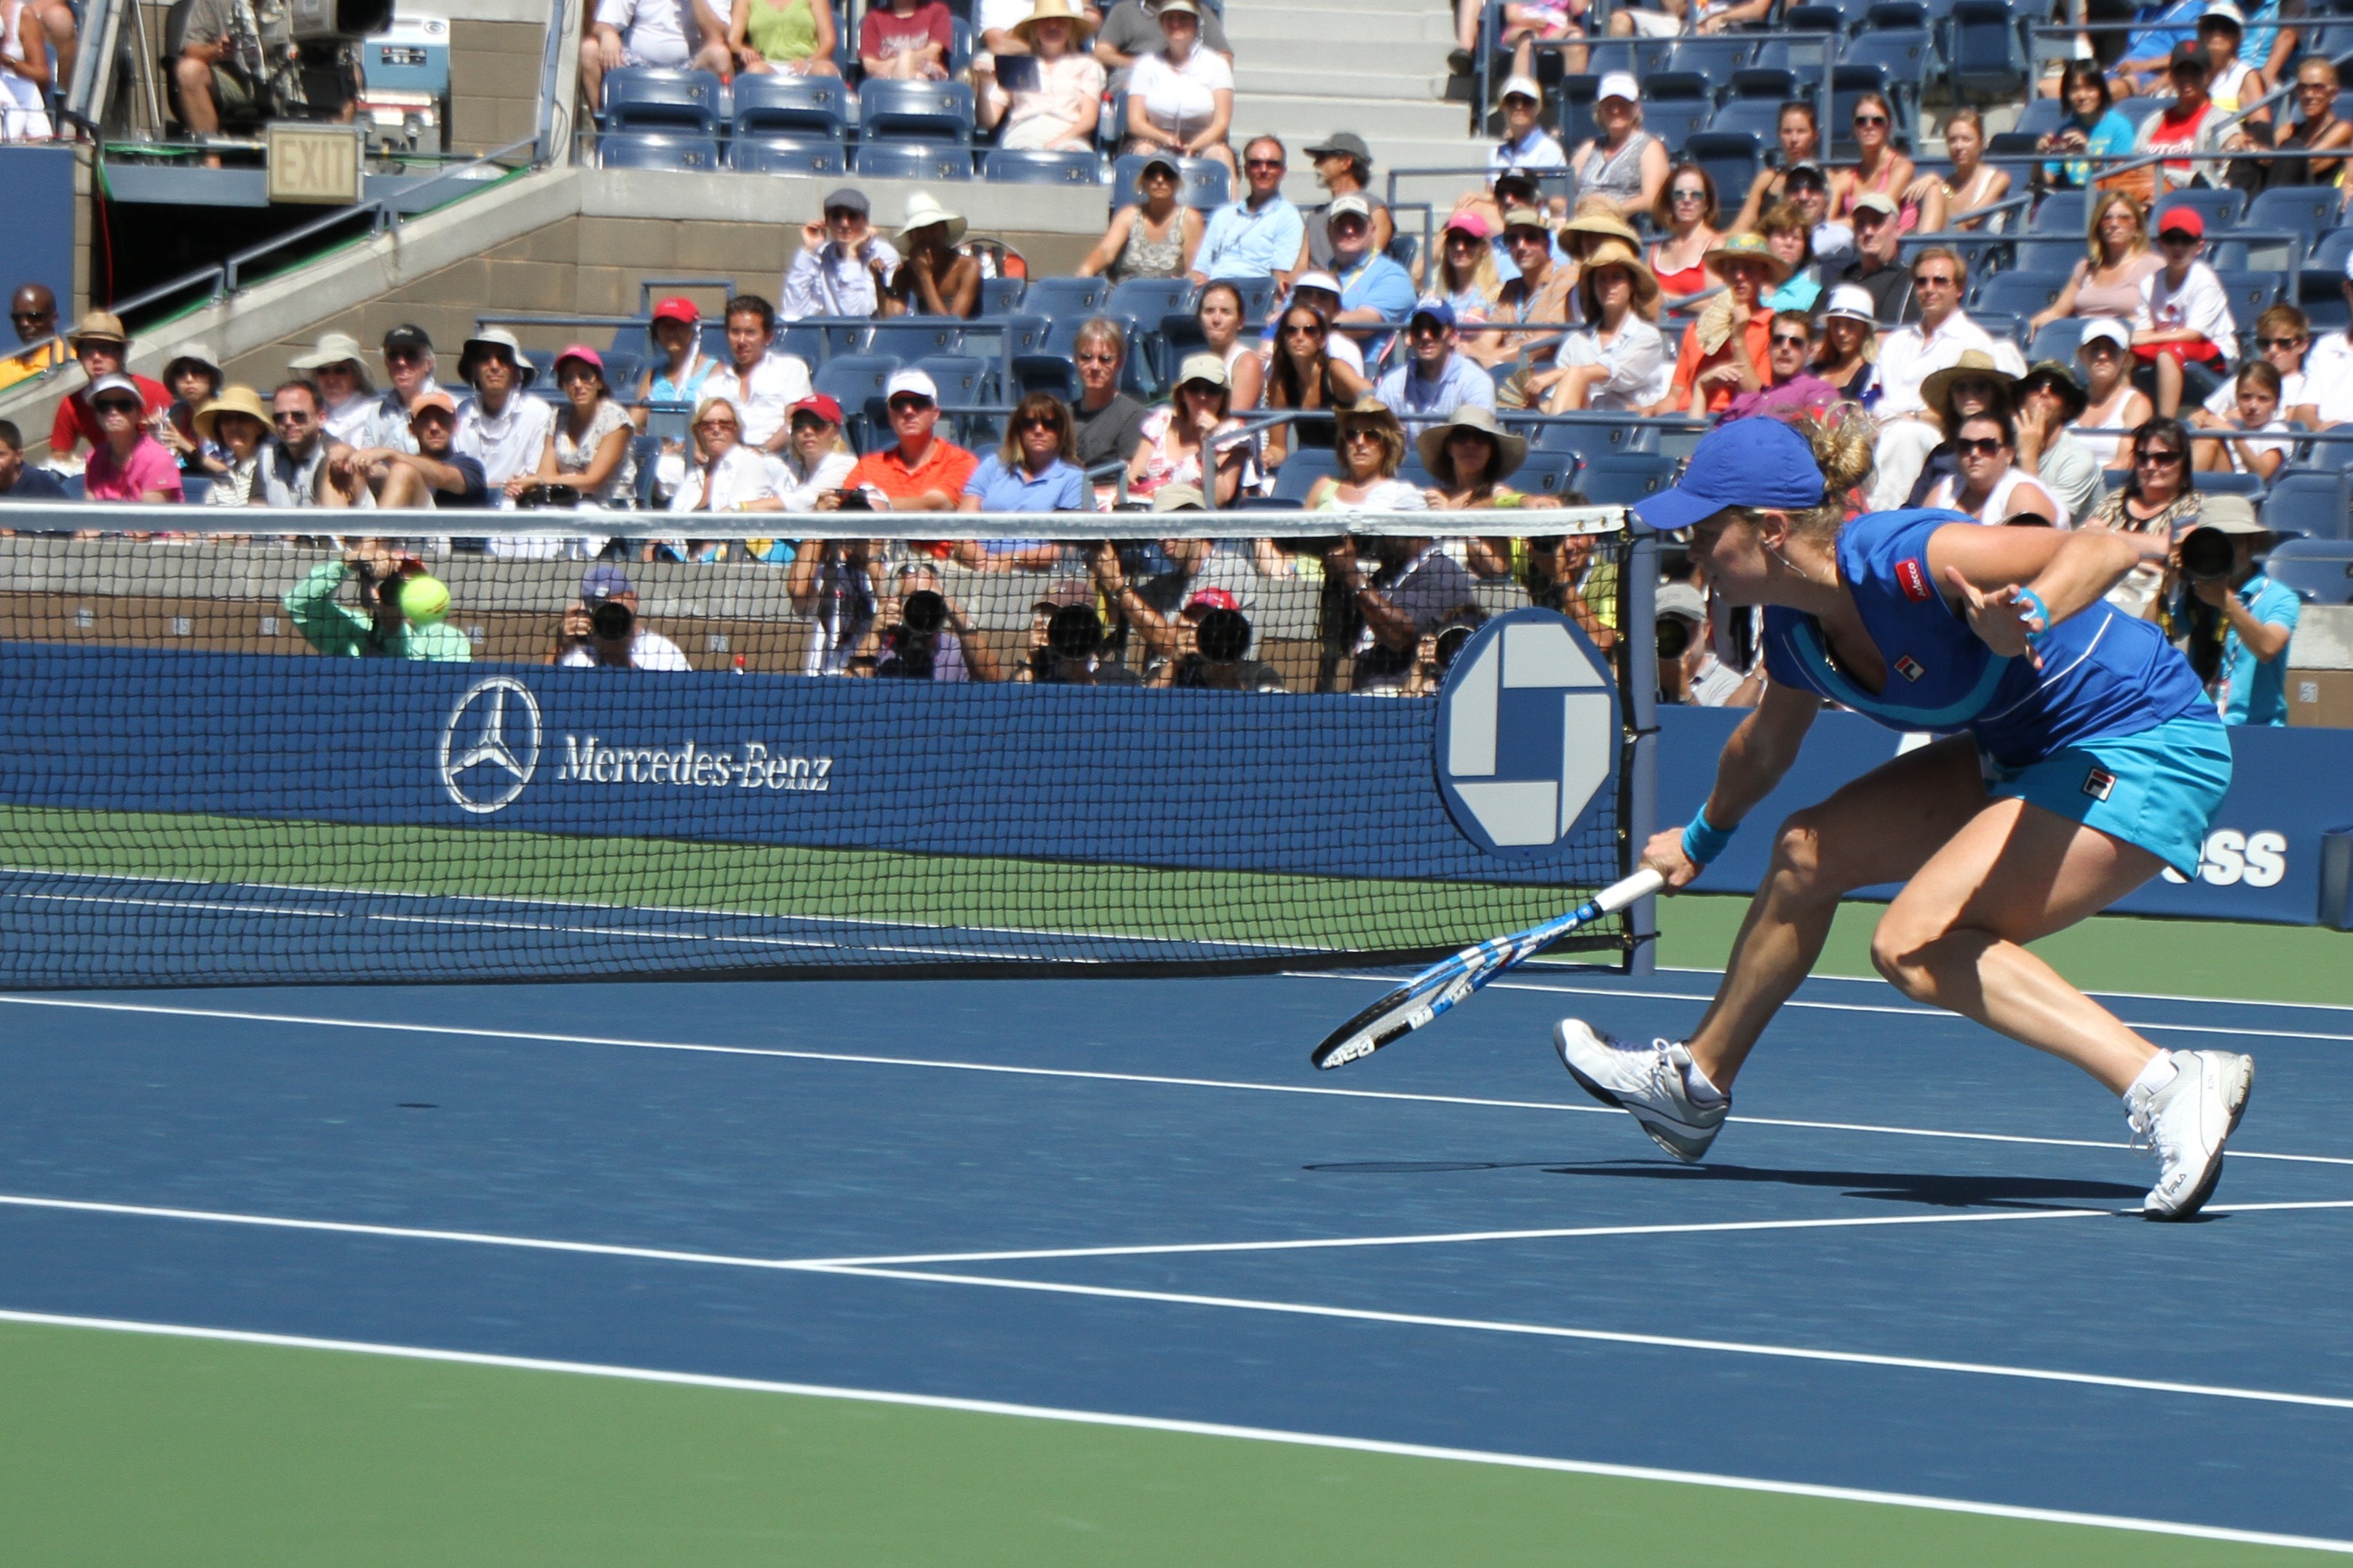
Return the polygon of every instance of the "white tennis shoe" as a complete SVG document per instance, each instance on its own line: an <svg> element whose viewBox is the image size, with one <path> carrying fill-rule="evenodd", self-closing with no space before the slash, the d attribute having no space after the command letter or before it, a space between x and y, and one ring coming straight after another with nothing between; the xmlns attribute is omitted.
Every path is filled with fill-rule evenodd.
<svg viewBox="0 0 2353 1568"><path fill-rule="evenodd" d="M2159 1177L2145 1201L2144 1215L2153 1220L2182 1221L2194 1215L2211 1195L2223 1168L2225 1142L2239 1122L2251 1090L2254 1064L2250 1057L2228 1052L2176 1050L2168 1054L2178 1070L2167 1086L2150 1095L2136 1090L2127 1097L2127 1113L2136 1146L2144 1144L2159 1163Z"/></svg>
<svg viewBox="0 0 2353 1568"><path fill-rule="evenodd" d="M1659 1039L1641 1046L1619 1040L1575 1018L1564 1018L1555 1028L1556 1048L1565 1067L1579 1085L1599 1102L1628 1110L1659 1146L1686 1163L1702 1159L1728 1114L1729 1098L1704 1103L1693 1102L1682 1069L1693 1060L1683 1044Z"/></svg>

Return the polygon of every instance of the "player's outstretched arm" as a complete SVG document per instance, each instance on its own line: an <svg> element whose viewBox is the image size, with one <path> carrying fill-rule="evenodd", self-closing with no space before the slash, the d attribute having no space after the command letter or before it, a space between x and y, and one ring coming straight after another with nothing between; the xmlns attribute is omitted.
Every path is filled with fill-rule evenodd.
<svg viewBox="0 0 2353 1568"><path fill-rule="evenodd" d="M2142 547L2128 537L2102 528L2066 531L2044 529L1957 524L1939 529L1930 537L1927 554L1933 576L1947 586L1952 604L1968 616L1973 630L1999 655L2041 660L2034 646L2042 632L2097 603L2142 560Z"/></svg>
<svg viewBox="0 0 2353 1568"><path fill-rule="evenodd" d="M1720 756L1715 781L1702 816L1715 835L1726 837L1781 780L1796 759L1803 741L1820 708L1820 699L1808 690L1768 684L1761 703L1738 724ZM1664 875L1671 889L1686 886L1704 868L1704 859L1694 859L1687 848L1689 827L1679 824L1655 834L1645 847L1642 864Z"/></svg>

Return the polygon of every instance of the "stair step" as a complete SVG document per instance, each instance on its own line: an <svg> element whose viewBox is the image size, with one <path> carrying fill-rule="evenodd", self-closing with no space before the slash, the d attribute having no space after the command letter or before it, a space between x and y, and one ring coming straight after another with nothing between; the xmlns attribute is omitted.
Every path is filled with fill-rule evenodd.
<svg viewBox="0 0 2353 1568"><path fill-rule="evenodd" d="M1333 72L1301 68L1238 65L1235 70L1239 114L1268 100L1308 96L1314 89L1331 87L1335 79ZM1345 80L1356 99L1391 100L1424 105L1441 100L1447 77L1443 72L1411 75L1350 72Z"/></svg>
<svg viewBox="0 0 2353 1568"><path fill-rule="evenodd" d="M1441 52L1452 47L1455 37L1454 22L1444 12L1433 10L1408 16L1367 14L1345 5L1327 9L1299 8L1230 14L1225 21L1226 35L1239 47L1244 42L1331 41L1336 34L1359 38L1426 43ZM1334 11L1347 11L1347 20L1342 23L1334 16Z"/></svg>
<svg viewBox="0 0 2353 1568"><path fill-rule="evenodd" d="M1408 76L1421 79L1445 77L1448 45L1388 37L1235 41L1238 73L1265 68L1299 72L1312 70L1321 73L1313 86L1301 89L1313 96L1329 95L1336 89L1355 92L1354 79L1360 74Z"/></svg>
<svg viewBox="0 0 2353 1568"><path fill-rule="evenodd" d="M1292 96L1239 100L1234 126L1238 133L1271 132L1288 138L1295 134L1318 136L1338 129L1353 129L1372 142L1383 135L1408 141L1461 141L1468 131L1464 106L1437 101L1412 102L1357 98Z"/></svg>

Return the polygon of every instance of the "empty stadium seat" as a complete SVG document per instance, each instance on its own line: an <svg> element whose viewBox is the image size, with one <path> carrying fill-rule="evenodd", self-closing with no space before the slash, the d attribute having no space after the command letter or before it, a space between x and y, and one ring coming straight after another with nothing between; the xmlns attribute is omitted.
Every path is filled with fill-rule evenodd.
<svg viewBox="0 0 2353 1568"><path fill-rule="evenodd" d="M2065 276L2009 272L1992 274L1979 279L1972 289L1968 307L1973 319L1982 312L2031 316L2042 310L2054 301L2068 281Z"/></svg>
<svg viewBox="0 0 2353 1568"><path fill-rule="evenodd" d="M1657 426L1594 419L1553 419L1535 424L1532 429L1522 429L1530 439L1532 451L1569 454L1584 457L1655 452L1659 432Z"/></svg>
<svg viewBox="0 0 2353 1568"><path fill-rule="evenodd" d="M849 126L851 102L847 86L838 78L817 76L801 77L780 72L740 75L733 85L732 121L736 136L779 134L803 140L842 141Z"/></svg>
<svg viewBox="0 0 2353 1568"><path fill-rule="evenodd" d="M2084 317L2064 317L2051 321L2037 331L2026 354L2031 363L2054 360L2073 368L2086 322Z"/></svg>
<svg viewBox="0 0 2353 1568"><path fill-rule="evenodd" d="M1085 316L1100 312L1111 292L1109 281L1101 278L1045 277L1030 280L1022 300L1024 314L1033 314L1055 320L1067 315Z"/></svg>
<svg viewBox="0 0 2353 1568"><path fill-rule="evenodd" d="M1300 446L1294 443L1282 467L1277 470L1272 494L1277 501L1293 505L1303 502L1318 479L1338 475L1337 454L1328 448Z"/></svg>
<svg viewBox="0 0 2353 1568"><path fill-rule="evenodd" d="M2030 234L2018 237L2011 242L2009 270L2065 277L2071 274L2075 265L2087 258L2088 247L2086 239L2079 236L2058 234Z"/></svg>
<svg viewBox="0 0 2353 1568"><path fill-rule="evenodd" d="M975 118L972 89L964 83L875 79L865 82L860 91L860 132L862 142L910 142L928 143L969 143L973 137Z"/></svg>
<svg viewBox="0 0 2353 1568"><path fill-rule="evenodd" d="M1020 278L997 277L982 279L980 308L983 317L1010 315L1020 307L1028 279Z"/></svg>
<svg viewBox="0 0 2353 1568"><path fill-rule="evenodd" d="M883 404L884 391L889 376L898 369L901 362L890 356L856 354L834 357L815 367L812 379L814 392L833 397L842 408L855 445L862 451L871 449L873 434L885 429Z"/></svg>
<svg viewBox="0 0 2353 1568"><path fill-rule="evenodd" d="M1935 51L1931 36L1925 26L1879 28L1875 26L1843 44L1838 61L1839 69L1874 67L1884 72L1885 84L1896 100L1899 112L1915 117ZM1841 85L1837 72L1833 72L1834 89Z"/></svg>
<svg viewBox="0 0 2353 1568"><path fill-rule="evenodd" d="M963 330L960 321L931 317L902 317L875 323L865 331L857 352L870 355L885 355L910 362L928 356L956 353L962 344Z"/></svg>
<svg viewBox="0 0 2353 1568"><path fill-rule="evenodd" d="M2066 235L2081 237L2087 230L2087 193L2081 190L2060 190L2046 195L2035 208L2029 224L2029 231L2040 235Z"/></svg>
<svg viewBox="0 0 2353 1568"><path fill-rule="evenodd" d="M2016 99L2026 88L2028 53L2009 0L1956 0L1947 21L1947 79L1957 93Z"/></svg>
<svg viewBox="0 0 2353 1568"><path fill-rule="evenodd" d="M737 172L792 175L842 175L848 171L848 153L839 142L782 136L739 136L729 145L728 166Z"/></svg>
<svg viewBox="0 0 2353 1568"><path fill-rule="evenodd" d="M1556 124L1564 147L1572 151L1584 141L1597 138L1599 132L1594 111L1600 76L1588 74L1564 77L1559 84L1559 101Z"/></svg>
<svg viewBox="0 0 2353 1568"><path fill-rule="evenodd" d="M2334 186L2283 186L2263 191L2250 203L2241 226L2253 231L2283 230L2302 233L2316 241L2334 222L2342 194Z"/></svg>
<svg viewBox="0 0 2353 1568"><path fill-rule="evenodd" d="M2281 300L2288 286L2287 273L2258 269L2217 270L2217 277L2228 297L2234 327L2242 337L2251 334L2261 312Z"/></svg>
<svg viewBox="0 0 2353 1568"><path fill-rule="evenodd" d="M1712 83L1725 83L1753 60L1757 45L1755 38L1736 34L1681 37L1673 40L1669 67L1675 71L1697 73Z"/></svg>
<svg viewBox="0 0 2353 1568"><path fill-rule="evenodd" d="M2315 334L2345 328L2353 319L2353 309L2348 308L2344 292L2345 275L2342 268L2321 271L2308 267L2295 278L2295 301L2305 313Z"/></svg>
<svg viewBox="0 0 2353 1568"><path fill-rule="evenodd" d="M1809 84L1802 82L1796 69L1784 66L1749 66L1732 72L1722 98L1726 100L1740 99L1768 100L1778 105L1797 99ZM1813 84L1819 84L1820 77L1818 72L1810 79Z"/></svg>
<svg viewBox="0 0 2353 1568"><path fill-rule="evenodd" d="M721 126L720 105L723 85L717 75L707 71L623 67L608 72L604 79L604 123L612 130L670 130L705 138L715 138Z"/></svg>
<svg viewBox="0 0 2353 1568"><path fill-rule="evenodd" d="M2282 542L2272 551L2265 566L2265 574L2308 600L2327 605L2353 605L2353 543L2341 540L2292 540Z"/></svg>
<svg viewBox="0 0 2353 1568"><path fill-rule="evenodd" d="M1670 482L1676 465L1674 459L1659 454L1614 454L1593 456L1583 462L1577 473L1577 486L1593 505L1630 505L1657 492Z"/></svg>
<svg viewBox="0 0 2353 1568"><path fill-rule="evenodd" d="M1720 104L1710 118L1707 130L1718 133L1748 133L1756 136L1763 146L1777 146L1780 103L1777 100L1736 98Z"/></svg>
<svg viewBox="0 0 2353 1568"><path fill-rule="evenodd" d="M985 155L982 176L988 181L1009 184L1098 185L1102 180L1099 156L1090 152L996 149Z"/></svg>
<svg viewBox="0 0 2353 1568"><path fill-rule="evenodd" d="M1111 289L1104 307L1110 313L1155 321L1166 315L1188 310L1193 302L1194 286L1186 279L1137 278L1123 281Z"/></svg>
<svg viewBox="0 0 2353 1568"><path fill-rule="evenodd" d="M863 177L964 183L973 178L971 152L964 146L892 142L862 143L855 153L855 171Z"/></svg>
<svg viewBox="0 0 2353 1568"><path fill-rule="evenodd" d="M2341 272L2349 258L2353 258L2353 227L2339 227L2317 234L2315 245L2306 262L2307 268L2318 270L2335 269Z"/></svg>
<svg viewBox="0 0 2353 1568"><path fill-rule="evenodd" d="M604 168L652 169L677 172L711 172L720 168L720 154L717 141L706 138L643 132L607 132L597 139L598 165Z"/></svg>
<svg viewBox="0 0 2353 1568"><path fill-rule="evenodd" d="M2195 475L2195 487L2204 493L2232 495L2252 498L2260 497L2266 488L2266 481L2258 474L2219 471L2201 471Z"/></svg>
<svg viewBox="0 0 2353 1568"><path fill-rule="evenodd" d="M2303 469L2284 468L2274 476L2259 510L2264 527L2316 539L2339 542L2348 535L2348 513L2353 511L2353 488L2342 469Z"/></svg>

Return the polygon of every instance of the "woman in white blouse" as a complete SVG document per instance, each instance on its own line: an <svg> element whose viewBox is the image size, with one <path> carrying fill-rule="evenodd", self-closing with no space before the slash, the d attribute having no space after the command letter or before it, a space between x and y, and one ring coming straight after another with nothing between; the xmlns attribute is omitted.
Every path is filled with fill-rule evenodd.
<svg viewBox="0 0 2353 1568"><path fill-rule="evenodd" d="M1552 368L1531 378L1531 392L1546 394L1541 407L1553 414L1587 410L1631 412L1666 398L1675 361L1656 321L1662 291L1653 272L1630 247L1617 240L1605 240L1586 258L1576 289L1588 326L1565 337Z"/></svg>
<svg viewBox="0 0 2353 1568"><path fill-rule="evenodd" d="M1227 141L1233 111L1234 86L1231 69L1222 56L1201 46L1199 11L1193 0L1162 0L1156 13L1167 44L1163 51L1140 57L1132 68L1127 87L1127 121L1124 153L1166 153L1171 155L1216 158L1232 174L1239 173Z"/></svg>
<svg viewBox="0 0 2353 1568"><path fill-rule="evenodd" d="M736 407L726 398L705 399L694 412L693 431L702 460L690 463L684 480L669 506L672 513L781 511L782 502L776 492L776 471L765 453L741 443L741 418Z"/></svg>

